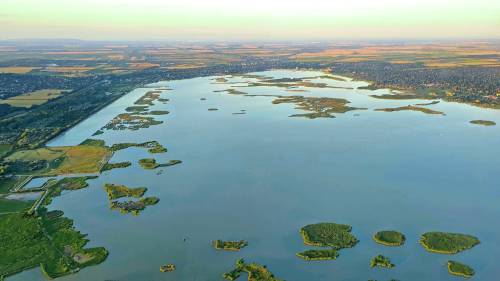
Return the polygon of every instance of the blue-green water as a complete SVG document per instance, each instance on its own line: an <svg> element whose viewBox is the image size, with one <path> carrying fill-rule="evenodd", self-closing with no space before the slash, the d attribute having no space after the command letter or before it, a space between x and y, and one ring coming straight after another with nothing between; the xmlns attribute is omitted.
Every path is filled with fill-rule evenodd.
<svg viewBox="0 0 500 281"><path fill-rule="evenodd" d="M86 189L66 193L54 200L50 208L63 210L81 232L89 234L90 246L104 246L111 252L106 262L59 280L223 280L221 274L231 269L237 258L266 265L277 277L288 280L388 280L393 278L405 281L438 280L458 280L447 273L446 261L452 259L468 264L476 270L475 280L497 280L500 272L496 257L500 256L500 179L500 130L498 126L486 127L469 124L474 119L493 120L500 124L500 112L462 104L441 102L427 108L445 112L446 116L407 111L388 113L372 109L428 102L419 100L403 101L374 99L368 95L388 93L388 89L378 91L320 88L309 88L307 93L288 92L276 87L235 88L251 94L322 96L349 99L351 106L368 108L337 115L332 119L289 118L290 114L303 113L292 104L272 105L273 97L249 97L212 92L233 86L213 83L212 77L176 81L160 82L150 87L169 86L173 91L165 91L160 95L171 100L165 104L158 102L150 109L171 111L170 115L156 116L164 124L137 131L107 131L99 137L108 143L158 141L169 149L168 153L153 155L160 162L179 158L183 164L166 168L159 176L155 170L142 170L137 163L138 159L152 157L145 149L131 148L116 152L111 161L133 161L132 167L105 172ZM336 261L307 262L296 257L294 253L305 250L298 230L304 225L324 221L350 224L360 241L355 248L342 250ZM103 184L109 183L149 187L146 196L158 196L161 202L148 208L138 216L126 215L110 210ZM49 145L75 145L85 139L149 90L145 88L135 90L54 140ZM452 256L428 253L418 243L419 236L426 231L460 232L477 236L483 243L470 250ZM375 231L393 228L404 233L408 240L403 247L385 247L374 243L371 238ZM247 240L250 245L239 252L215 251L210 245L213 239ZM393 269L370 269L368 260L378 254L388 255L397 266ZM275 77L307 77L321 75L317 72L279 70L260 73ZM38 268L11 277L7 280L44 280ZM335 86L359 87L367 83L361 82L315 79ZM171 273L161 273L158 266L173 262L178 269ZM247 110L245 115L232 115L241 110ZM230 81L253 80L234 77ZM213 106L219 111L207 111Z"/></svg>

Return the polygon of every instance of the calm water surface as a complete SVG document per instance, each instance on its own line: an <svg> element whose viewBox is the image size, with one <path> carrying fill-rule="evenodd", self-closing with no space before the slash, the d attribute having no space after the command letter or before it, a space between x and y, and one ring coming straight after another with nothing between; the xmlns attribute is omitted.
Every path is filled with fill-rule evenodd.
<svg viewBox="0 0 500 281"><path fill-rule="evenodd" d="M89 234L90 246L104 246L111 252L106 262L58 280L223 280L221 274L231 269L237 258L266 265L278 277L288 280L388 280L393 278L405 281L440 280L460 280L447 274L446 261L452 259L469 264L478 272L473 280L498 280L500 269L497 258L500 254L500 183L500 126L486 127L469 124L472 119L493 120L500 124L500 111L482 109L462 104L442 102L427 107L445 112L446 116L424 114L420 112L377 112L372 109L428 102L419 100L403 101L374 99L368 95L388 93L388 90L371 91L355 89L307 88L308 92L300 93L288 92L276 87L234 88L252 94L322 96L348 99L352 106L368 109L338 114L332 119L289 118L290 114L301 113L293 104L272 105L273 97L249 97L212 92L243 84L214 84L212 77L156 83L150 87L169 86L173 91L165 91L160 95L171 100L166 104L158 102L150 109L171 111L170 115L156 116L164 124L137 131L107 131L99 137L108 143L158 141L169 149L168 153L153 155L159 162L179 158L183 164L165 168L162 174L140 168L136 160L152 156L145 149L131 148L116 152L111 162L132 161L132 166L107 172L90 182L90 188L67 193L55 199L50 208L63 210L81 232ZM350 224L360 241L355 248L342 250L336 261L307 262L295 257L295 253L307 249L301 241L299 230L303 225L325 221ZM109 209L104 182L149 187L146 195L160 197L160 203L148 208L138 216L126 215ZM75 145L87 138L151 88L141 88L133 91L54 140L49 145ZM418 243L419 235L428 231L450 231L476 235L483 243L470 250L452 256L428 253ZM407 242L403 247L385 247L374 243L371 238L375 231L393 228L406 234ZM248 240L249 246L239 252L217 252L210 246L213 239ZM322 74L317 72L279 70L259 73L277 78L310 77ZM370 269L368 260L378 254L388 255L397 266L393 269ZM37 268L12 277L7 280L44 280ZM363 82L312 79L335 86L356 88L367 84ZM171 273L159 273L159 265L173 262L178 269ZM230 82L256 81L235 76ZM246 115L232 115L241 110L246 110ZM207 111L213 106L219 111Z"/></svg>

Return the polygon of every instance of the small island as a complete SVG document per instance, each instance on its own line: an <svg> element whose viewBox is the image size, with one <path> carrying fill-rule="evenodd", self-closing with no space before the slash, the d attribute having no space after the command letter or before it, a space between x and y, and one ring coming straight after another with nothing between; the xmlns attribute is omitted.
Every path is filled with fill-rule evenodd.
<svg viewBox="0 0 500 281"><path fill-rule="evenodd" d="M106 182L105 187L106 191L108 195L108 200L113 200L124 197L133 197L138 198L142 197L147 190L147 188L143 187L134 188L130 188L124 185L118 185L107 183Z"/></svg>
<svg viewBox="0 0 500 281"><path fill-rule="evenodd" d="M139 160L139 164L145 169L155 169L161 167L166 167L176 165L182 163L182 161L180 160L170 160L166 163L157 163L155 159L151 158L144 158L146 159L141 159Z"/></svg>
<svg viewBox="0 0 500 281"><path fill-rule="evenodd" d="M422 235L420 241L421 244L427 251L432 252L446 254L455 254L471 248L479 244L480 243L479 239L475 237L470 235L454 233L438 232L429 232Z"/></svg>
<svg viewBox="0 0 500 281"><path fill-rule="evenodd" d="M112 130L130 130L134 131L145 128L148 128L152 126L158 125L164 122L156 120L152 117L148 116L144 116L144 114L121 113L114 118L103 127L103 129Z"/></svg>
<svg viewBox="0 0 500 281"><path fill-rule="evenodd" d="M453 275L460 276L467 278L471 278L475 273L474 269L467 265L460 263L459 262L450 260L447 263L448 272Z"/></svg>
<svg viewBox="0 0 500 281"><path fill-rule="evenodd" d="M495 126L496 124L496 122L487 120L473 120L469 122L472 124L486 126Z"/></svg>
<svg viewBox="0 0 500 281"><path fill-rule="evenodd" d="M434 110L427 108L410 105L406 106L405 106L393 108L387 108L375 109L375 111L393 112L402 111L416 111L421 112L426 114L437 115L445 115L443 112Z"/></svg>
<svg viewBox="0 0 500 281"><path fill-rule="evenodd" d="M157 204L159 202L159 198L155 197L147 197L136 201L126 201L122 202L116 201L111 202L110 208L113 210L118 210L122 213L131 213L137 215L142 211L148 206Z"/></svg>
<svg viewBox="0 0 500 281"><path fill-rule="evenodd" d="M290 103L295 104L297 109L305 111L309 111L310 113L294 114L289 117L304 117L309 119L324 118L334 118L333 113L345 113L352 110L360 110L364 108L358 108L347 106L350 102L346 99L319 97L288 96L278 96L278 98L272 101L273 104L277 104Z"/></svg>
<svg viewBox="0 0 500 281"><path fill-rule="evenodd" d="M386 246L400 246L404 244L405 242L405 237L402 233L395 231L380 231L375 234L374 234L373 238L375 242Z"/></svg>
<svg viewBox="0 0 500 281"><path fill-rule="evenodd" d="M147 148L149 153L162 153L167 152L167 149L160 144L159 142L155 141L147 141L149 142L139 143L121 143L113 144L110 148L110 150L115 151L117 151L131 147Z"/></svg>
<svg viewBox="0 0 500 281"><path fill-rule="evenodd" d="M168 264L164 265L161 265L160 268L160 272L170 272L175 271L176 268L174 264Z"/></svg>
<svg viewBox="0 0 500 281"><path fill-rule="evenodd" d="M305 245L313 246L326 247L331 247L337 250L345 248L350 248L355 246L359 241L355 236L351 234L352 227L348 225L332 223L318 223L316 224L311 224L303 227L300 232L303 239Z"/></svg>
<svg viewBox="0 0 500 281"><path fill-rule="evenodd" d="M283 281L277 278L268 270L266 266L264 266L254 263L247 264L243 259L239 259L236 263L236 268L229 272L223 274L223 278L227 280L233 281L239 278L242 273L248 273L248 281Z"/></svg>
<svg viewBox="0 0 500 281"><path fill-rule="evenodd" d="M126 162L108 163L104 164L102 168L101 167L101 172L102 172L118 168L125 168L130 166L131 164L131 162L129 161L124 161Z"/></svg>
<svg viewBox="0 0 500 281"><path fill-rule="evenodd" d="M339 256L338 252L334 249L329 249L327 250L308 250L295 254L299 257L305 260L311 261L320 260L334 260Z"/></svg>
<svg viewBox="0 0 500 281"><path fill-rule="evenodd" d="M382 255L377 255L377 256L372 258L370 262L370 267L378 267L389 268L393 268L395 265L391 263L390 259L389 258Z"/></svg>
<svg viewBox="0 0 500 281"><path fill-rule="evenodd" d="M214 240L213 243L214 248L220 250L234 251L238 251L248 245L248 242L244 240L236 241L230 241Z"/></svg>

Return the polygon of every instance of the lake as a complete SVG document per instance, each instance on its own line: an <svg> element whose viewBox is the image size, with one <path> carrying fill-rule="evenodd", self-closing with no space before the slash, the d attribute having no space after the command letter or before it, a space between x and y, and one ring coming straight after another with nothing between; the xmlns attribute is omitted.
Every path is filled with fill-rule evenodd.
<svg viewBox="0 0 500 281"><path fill-rule="evenodd" d="M140 148L130 148L116 152L110 162L131 161L131 167L105 172L85 189L65 193L53 201L49 208L63 210L81 232L88 233L89 246L104 246L110 253L107 261L58 280L178 280L186 281L223 280L222 273L230 271L238 258L265 265L278 277L287 280L386 280L395 279L407 281L436 280L460 280L448 274L445 263L450 259L466 263L476 270L475 280L496 280L500 273L496 257L500 256L500 183L500 131L498 126L487 127L470 124L475 119L493 120L500 125L500 111L441 101L426 108L443 112L447 115L433 115L415 111L381 112L374 109L430 102L425 100L393 100L377 99L369 96L391 93L388 89L373 91L356 88L368 84L360 81L310 78L310 82L321 82L337 88L297 87L308 92L291 92L281 87L265 86L243 87L256 78L226 77L227 82L219 83L212 77L160 82L133 91L53 140L49 145L75 145L86 139L150 90L167 87L173 90L163 90L160 97L170 99L167 103L155 102L152 110L168 110L171 114L154 116L164 124L138 130L105 130L103 135L94 136L108 143L158 141L169 150L163 154L151 154ZM305 261L296 257L296 253L310 248L303 244L299 231L302 226L318 222L334 222L352 225L354 234L360 241L354 248L341 250L336 261ZM272 104L274 97L260 95L277 95L343 98L350 101L349 106L367 109L332 114L337 118L308 119L289 115L305 113L292 103ZM148 186L147 196L157 196L161 201L136 216L110 210L104 183L126 184L131 187ZM472 249L452 256L426 252L418 242L420 235L429 231L458 232L477 236L482 243ZM386 247L375 243L371 237L378 230L396 229L406 235L406 244L401 247ZM255 74L278 78L321 77L322 72L287 70L274 70ZM250 245L238 252L215 251L210 243L215 239L248 241ZM182 164L157 170L144 170L137 163L138 159L153 157L160 162L180 158ZM391 269L371 269L369 259L379 254L387 255L397 267ZM39 267L11 277L6 280L44 280ZM159 266L171 262L178 268L172 273L160 273ZM219 91L231 88L256 96L234 95Z"/></svg>

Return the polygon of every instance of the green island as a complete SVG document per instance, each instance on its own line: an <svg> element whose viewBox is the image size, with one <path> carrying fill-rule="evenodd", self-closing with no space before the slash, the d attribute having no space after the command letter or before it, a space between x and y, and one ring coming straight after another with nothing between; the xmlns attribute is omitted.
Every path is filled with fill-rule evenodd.
<svg viewBox="0 0 500 281"><path fill-rule="evenodd" d="M110 148L111 151L117 151L131 147L147 148L149 153L162 153L167 152L167 148L163 147L159 142L155 141L147 141L149 142L139 143L121 143L113 144Z"/></svg>
<svg viewBox="0 0 500 281"><path fill-rule="evenodd" d="M227 92L228 94L235 95L247 95L247 93L242 91L239 91L235 89L233 89L229 88L231 89L221 90L217 90L213 92Z"/></svg>
<svg viewBox="0 0 500 281"><path fill-rule="evenodd" d="M155 159L151 158L147 158L143 159L140 159L139 162L140 166L144 168L145 169L155 169L161 167L166 167L171 166L182 163L182 161L180 160L170 160L166 163L157 163Z"/></svg>
<svg viewBox="0 0 500 281"><path fill-rule="evenodd" d="M123 161L125 162L109 163L104 164L102 168L101 167L101 172L102 172L118 168L125 168L130 166L131 164L131 162L129 161Z"/></svg>
<svg viewBox="0 0 500 281"><path fill-rule="evenodd" d="M311 97L295 96L289 97L279 97L271 102L274 104L291 103L297 105L296 109L307 111L311 111L311 113L299 114L294 114L289 117L303 117L311 119L320 118L334 118L333 113L345 113L352 110L360 110L361 108L350 107L346 105L350 102L346 99L332 98Z"/></svg>
<svg viewBox="0 0 500 281"><path fill-rule="evenodd" d="M125 109L126 112L139 113L143 112L148 111L149 107L150 106L145 106L139 105L141 106L130 106L126 108Z"/></svg>
<svg viewBox="0 0 500 281"><path fill-rule="evenodd" d="M277 278L269 271L265 265L264 266L254 263L247 264L243 259L239 259L236 263L235 268L229 272L223 274L224 279L232 281L238 279L241 275L241 273L248 273L248 281L283 281Z"/></svg>
<svg viewBox="0 0 500 281"><path fill-rule="evenodd" d="M479 244L480 243L479 239L473 236L469 235L456 233L436 232L429 232L421 235L420 243L427 251L432 252L446 254L455 254L471 248Z"/></svg>
<svg viewBox="0 0 500 281"><path fill-rule="evenodd" d="M144 128L148 128L152 126L158 125L163 123L163 121L159 121L154 119L153 117L133 114L129 113L122 113L119 114L104 126L103 129L112 130L130 130L135 131Z"/></svg>
<svg viewBox="0 0 500 281"><path fill-rule="evenodd" d="M311 261L320 260L335 260L339 255L338 251L334 249L321 250L317 250L313 249L314 250L307 250L303 252L298 253L295 255L305 260Z"/></svg>
<svg viewBox="0 0 500 281"><path fill-rule="evenodd" d="M126 108L125 110L126 112L135 114L140 115L165 115L170 113L169 111L163 110L157 110L147 111L149 110L149 106L145 106L139 105L141 106L131 106Z"/></svg>
<svg viewBox="0 0 500 281"><path fill-rule="evenodd" d="M467 278L471 278L475 273L474 269L467 265L459 262L450 260L447 263L448 272L453 275L460 276Z"/></svg>
<svg viewBox="0 0 500 281"><path fill-rule="evenodd" d="M214 248L220 250L234 251L238 251L247 246L248 244L248 242L244 240L236 241L228 241L218 240L214 240L212 243Z"/></svg>
<svg viewBox="0 0 500 281"><path fill-rule="evenodd" d="M79 145L94 146L101 147L105 147L105 141L100 139L86 139Z"/></svg>
<svg viewBox="0 0 500 281"><path fill-rule="evenodd" d="M307 225L301 228L300 232L303 239L305 245L313 246L326 247L330 247L336 250L353 247L360 241L351 233L352 227L348 225L332 223L319 223Z"/></svg>
<svg viewBox="0 0 500 281"><path fill-rule="evenodd" d="M392 94L374 95L370 95L370 97L378 99L391 100L401 100L420 99L434 99L438 98L438 96L430 94L426 95L422 95L407 93L395 93L397 94ZM359 89L376 90L380 88L377 88L379 87L373 88L370 86L363 86L357 88Z"/></svg>
<svg viewBox="0 0 500 281"><path fill-rule="evenodd" d="M425 106L432 105L440 103L440 101L438 100L434 100L436 101L432 101L427 103L422 103L414 104L417 106Z"/></svg>
<svg viewBox="0 0 500 281"><path fill-rule="evenodd" d="M375 242L386 246L400 246L404 244L406 239L404 235L402 233L395 231L379 231L373 235L373 238Z"/></svg>
<svg viewBox="0 0 500 281"><path fill-rule="evenodd" d="M445 115L443 112L434 110L427 108L409 105L407 106L405 106L393 108L387 108L375 109L375 111L393 112L402 111L416 111L421 112L426 114L441 115Z"/></svg>
<svg viewBox="0 0 500 281"><path fill-rule="evenodd" d="M487 126L492 126L496 125L496 122L487 120L474 120L470 121L471 124Z"/></svg>
<svg viewBox="0 0 500 281"><path fill-rule="evenodd" d="M126 201L122 202L116 201L112 201L110 204L110 208L113 210L118 210L122 213L131 213L135 215L137 215L142 211L148 206L154 205L158 203L159 202L159 198L155 197L148 197L135 201Z"/></svg>
<svg viewBox="0 0 500 281"><path fill-rule="evenodd" d="M396 265L392 264L389 258L382 255L377 255L370 260L370 267L377 267L392 268Z"/></svg>
<svg viewBox="0 0 500 281"><path fill-rule="evenodd" d="M147 190L147 187L130 188L124 185L118 185L107 183L105 185L105 189L107 193L108 197L109 200L113 200L124 197L133 197L138 198L142 197Z"/></svg>
<svg viewBox="0 0 500 281"><path fill-rule="evenodd" d="M139 105L147 105L151 106L154 105L154 101L158 100L160 99L160 95L162 92L163 91L156 90L154 91L149 91L144 95L137 100L134 104Z"/></svg>
<svg viewBox="0 0 500 281"><path fill-rule="evenodd" d="M155 110L151 111L145 113L147 114L152 115L166 115L170 113L169 111L163 110Z"/></svg>

